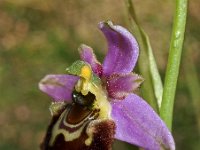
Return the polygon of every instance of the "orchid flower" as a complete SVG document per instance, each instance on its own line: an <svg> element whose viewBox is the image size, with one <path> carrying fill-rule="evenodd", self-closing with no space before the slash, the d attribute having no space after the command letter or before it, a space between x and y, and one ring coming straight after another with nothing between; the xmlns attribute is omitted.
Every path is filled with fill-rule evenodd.
<svg viewBox="0 0 200 150"><path fill-rule="evenodd" d="M175 144L172 136L165 124L148 104L140 97L133 93L135 92L143 81L142 77L132 72L136 64L139 53L139 47L133 35L123 27L117 25L113 25L110 21L107 22L102 22L98 25L100 29L106 37L108 44L108 52L102 65L97 59L91 47L82 44L79 49L80 55L80 59L67 68L67 74L57 75L47 75L39 82L39 88L54 99L50 108L53 118L48 128L46 136L42 145L42 149L53 149L94 150L106 150L112 148L112 143L114 138L143 148L149 150L155 150L166 149L175 150Z"/></svg>

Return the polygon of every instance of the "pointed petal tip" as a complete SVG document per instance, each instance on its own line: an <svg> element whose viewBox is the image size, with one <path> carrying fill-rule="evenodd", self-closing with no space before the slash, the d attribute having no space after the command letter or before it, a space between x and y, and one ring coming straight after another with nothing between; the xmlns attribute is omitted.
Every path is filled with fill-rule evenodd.
<svg viewBox="0 0 200 150"><path fill-rule="evenodd" d="M78 48L78 51L80 56L82 60L88 62L89 60L90 62L93 56L94 58L93 49L91 47L85 44L81 44Z"/></svg>
<svg viewBox="0 0 200 150"><path fill-rule="evenodd" d="M52 75L45 75L40 81L38 85L39 89L43 92L45 92L46 86L45 85L47 82L49 78L51 78Z"/></svg>
<svg viewBox="0 0 200 150"><path fill-rule="evenodd" d="M85 49L85 48L90 49L92 48L90 47L89 46L85 44L81 44L78 49L79 50L81 51Z"/></svg>
<svg viewBox="0 0 200 150"><path fill-rule="evenodd" d="M143 83L145 79L140 75L133 73L134 79L133 83L134 81L133 85L132 90L133 88L133 92L140 87L142 83Z"/></svg>
<svg viewBox="0 0 200 150"><path fill-rule="evenodd" d="M105 27L103 26L107 26L112 28L113 24L113 22L109 20L107 21L103 21L98 24L99 29L101 29Z"/></svg>

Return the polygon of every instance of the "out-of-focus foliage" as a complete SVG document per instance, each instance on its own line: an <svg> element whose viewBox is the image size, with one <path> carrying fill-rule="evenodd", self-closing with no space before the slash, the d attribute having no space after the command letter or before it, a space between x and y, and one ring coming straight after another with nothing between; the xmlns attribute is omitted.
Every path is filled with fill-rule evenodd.
<svg viewBox="0 0 200 150"><path fill-rule="evenodd" d="M50 0L46 1L34 0L1 0L0 3L0 149L11 150L33 150L37 149L44 135L46 128L51 117L48 109L51 99L39 91L37 85L39 81L44 75L52 73L64 73L65 68L72 62L78 59L77 47L82 43L92 46L97 52L100 59L106 53L106 45L103 35L98 31L97 26L98 22L105 20L111 20L116 24L120 24L127 27L127 19L125 7L123 0L117 2L114 0L96 0L95 2L90 0ZM177 145L177 149L193 149L197 150L200 146L197 121L200 120L200 115L196 113L193 103L194 96L191 95L191 86L186 79L186 74L190 73L185 66L192 59L195 66L198 78L200 75L200 50L199 52L200 44L200 20L199 16L200 6L200 1L194 0L190 2L188 14L188 21L186 31L186 42L184 51L190 51L183 57L191 59L183 59L178 84L175 107L173 132ZM163 79L166 67L171 31L173 8L173 0L164 2L160 0L148 1L133 0L139 22L148 34L150 38L158 66ZM124 147L121 143L116 143L115 149ZM200 98L194 102L200 105Z"/></svg>

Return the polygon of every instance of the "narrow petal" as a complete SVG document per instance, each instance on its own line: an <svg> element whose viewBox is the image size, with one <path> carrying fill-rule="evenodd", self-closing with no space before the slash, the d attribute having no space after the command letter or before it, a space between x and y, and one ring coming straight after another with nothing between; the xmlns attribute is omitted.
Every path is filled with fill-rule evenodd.
<svg viewBox="0 0 200 150"><path fill-rule="evenodd" d="M86 45L82 44L79 49L80 56L82 60L90 64L93 71L93 72L99 76L103 75L102 74L102 67L101 65L96 58L95 54L93 53L93 49L90 47Z"/></svg>
<svg viewBox="0 0 200 150"><path fill-rule="evenodd" d="M107 76L113 73L130 73L133 69L135 65L138 58L139 52L138 44L132 34L124 28L120 26L114 25L113 26L112 22L101 22L99 25L99 27L104 34L108 42L108 52L105 58L103 65L103 73L106 77Z"/></svg>
<svg viewBox="0 0 200 150"><path fill-rule="evenodd" d="M160 150L162 146L166 149L175 150L175 146L173 138L170 132L164 123L148 104L142 99L136 95L132 94L125 99L126 100L116 102L112 104L112 116L115 121L116 125L116 133L115 138L139 146L148 150Z"/></svg>
<svg viewBox="0 0 200 150"><path fill-rule="evenodd" d="M70 75L47 75L40 81L39 86L40 90L44 92L50 96L54 98L55 101L71 101L72 99L72 92L77 81L78 81L79 77Z"/></svg>
<svg viewBox="0 0 200 150"><path fill-rule="evenodd" d="M113 74L107 78L107 89L109 97L113 98L114 99L123 99L129 94L138 88L143 81L143 78L136 74L130 73L128 74Z"/></svg>

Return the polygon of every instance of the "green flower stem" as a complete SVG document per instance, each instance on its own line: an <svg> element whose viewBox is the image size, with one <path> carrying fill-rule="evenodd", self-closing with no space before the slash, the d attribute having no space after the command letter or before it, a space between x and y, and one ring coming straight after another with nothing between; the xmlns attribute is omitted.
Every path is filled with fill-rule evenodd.
<svg viewBox="0 0 200 150"><path fill-rule="evenodd" d="M170 130L171 130L172 125L173 113L173 109L175 94L179 70L180 62L181 58L182 48L184 37L185 28L187 11L187 0L176 0L176 9L175 14L173 27L171 41L169 55L167 67L165 80L164 87L163 96L160 113L161 118L164 120Z"/></svg>

